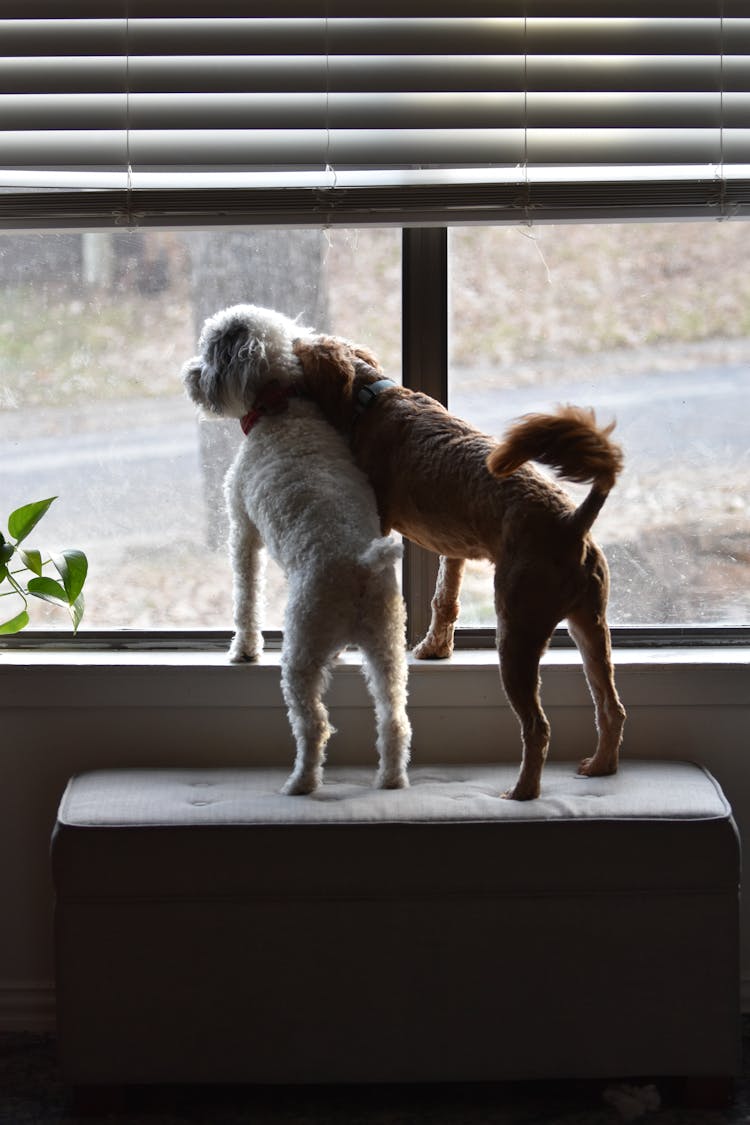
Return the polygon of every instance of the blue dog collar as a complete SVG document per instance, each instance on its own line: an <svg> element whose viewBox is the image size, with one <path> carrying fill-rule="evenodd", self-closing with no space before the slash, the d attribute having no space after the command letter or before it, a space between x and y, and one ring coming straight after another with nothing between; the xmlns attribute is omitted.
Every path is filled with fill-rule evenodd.
<svg viewBox="0 0 750 1125"><path fill-rule="evenodd" d="M355 414L358 416L362 414L382 392L398 385L392 380L388 378L382 378L375 382L364 386L359 390L355 404Z"/></svg>

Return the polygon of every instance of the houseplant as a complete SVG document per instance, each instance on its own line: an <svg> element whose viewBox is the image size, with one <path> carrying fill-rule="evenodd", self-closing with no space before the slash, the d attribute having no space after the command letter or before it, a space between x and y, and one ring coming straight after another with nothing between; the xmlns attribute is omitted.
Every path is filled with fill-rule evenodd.
<svg viewBox="0 0 750 1125"><path fill-rule="evenodd" d="M23 505L11 513L7 522L7 535L0 531L0 599L12 598L13 615L5 618L4 603L0 600L0 636L18 633L29 624L29 598L38 598L68 610L76 633L84 612L83 587L87 576L88 564L85 554L80 550L66 549L47 557L39 550L22 545L57 497L53 497ZM52 566L57 573L58 578L44 573L45 568Z"/></svg>

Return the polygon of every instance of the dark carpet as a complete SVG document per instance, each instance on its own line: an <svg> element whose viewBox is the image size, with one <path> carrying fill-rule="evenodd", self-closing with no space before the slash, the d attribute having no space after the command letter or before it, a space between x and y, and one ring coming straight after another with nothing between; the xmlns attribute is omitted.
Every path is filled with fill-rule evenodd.
<svg viewBox="0 0 750 1125"><path fill-rule="evenodd" d="M624 1121L640 1121L647 1125L750 1125L750 1019L744 1024L744 1065L730 1104L703 1108L688 1103L696 1093L668 1080L648 1079L636 1082L605 1081L533 1082L466 1085L316 1087L150 1087L111 1091L99 1099L81 1101L64 1085L57 1066L54 1036L38 1034L0 1034L0 1124L5 1125L172 1125L402 1125L604 1125L616 1125Z"/></svg>

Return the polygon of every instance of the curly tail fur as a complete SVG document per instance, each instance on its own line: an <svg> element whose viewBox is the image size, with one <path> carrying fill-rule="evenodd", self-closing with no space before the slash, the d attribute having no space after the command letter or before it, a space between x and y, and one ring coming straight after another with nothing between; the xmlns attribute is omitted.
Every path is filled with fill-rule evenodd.
<svg viewBox="0 0 750 1125"><path fill-rule="evenodd" d="M379 573L399 562L403 554L403 549L401 543L389 537L382 537L374 540L359 558L360 565L375 573Z"/></svg>
<svg viewBox="0 0 750 1125"><path fill-rule="evenodd" d="M605 427L598 427L593 411L570 405L560 408L556 414L528 414L509 429L504 438L488 457L487 464L491 474L500 477L509 476L530 459L551 467L564 479L578 483L592 482L592 490L573 515L573 522L582 531L588 530L593 523L623 466L622 449L608 438L614 427L614 422Z"/></svg>

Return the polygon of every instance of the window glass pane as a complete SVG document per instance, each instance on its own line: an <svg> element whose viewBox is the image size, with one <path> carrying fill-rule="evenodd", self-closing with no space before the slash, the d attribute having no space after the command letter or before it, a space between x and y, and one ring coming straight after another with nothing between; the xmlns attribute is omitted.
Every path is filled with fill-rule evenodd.
<svg viewBox="0 0 750 1125"><path fill-rule="evenodd" d="M706 223L458 229L450 233L450 407L485 431L499 436L509 421L528 411L549 410L562 401L594 407L600 421L618 420L614 436L624 447L626 468L594 526L594 535L606 550L612 573L611 624L750 624L750 272L750 225ZM460 625L494 626L490 564L473 563L468 567ZM575 497L588 490L566 485Z"/></svg>
<svg viewBox="0 0 750 1125"><path fill-rule="evenodd" d="M393 230L319 232L258 230L199 233L134 232L0 236L0 493L2 525L15 507L56 494L59 498L27 543L52 550L77 546L87 553L90 566L83 628L231 628L231 593L221 481L242 436L237 422L198 422L179 380L182 363L195 352L202 319L225 305L246 301L271 306L308 323L364 341L382 357L391 376L400 379L400 232ZM265 627L281 627L284 600L283 581L271 570ZM69 628L68 615L34 600L31 623L46 628Z"/></svg>

